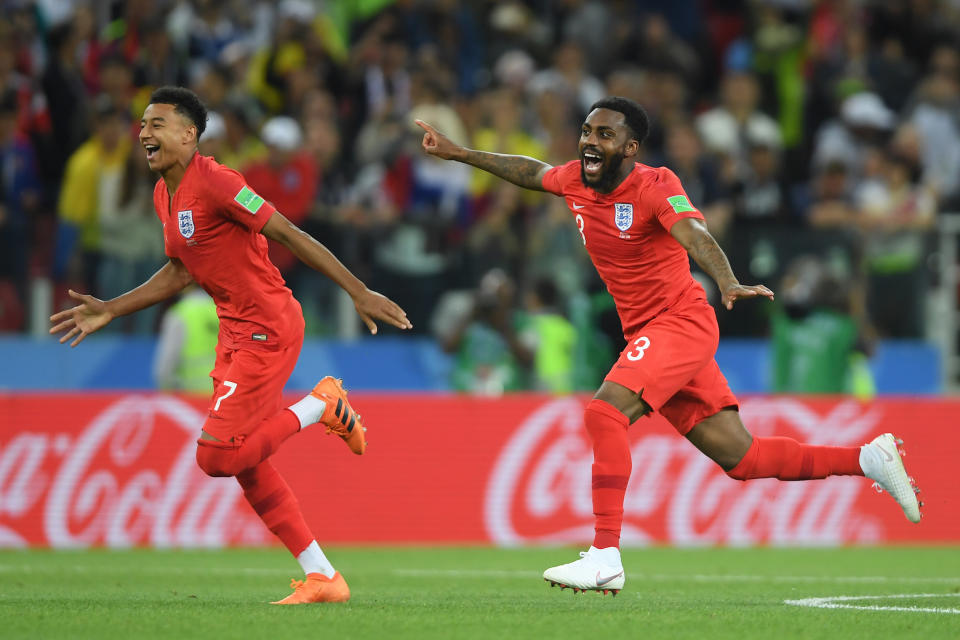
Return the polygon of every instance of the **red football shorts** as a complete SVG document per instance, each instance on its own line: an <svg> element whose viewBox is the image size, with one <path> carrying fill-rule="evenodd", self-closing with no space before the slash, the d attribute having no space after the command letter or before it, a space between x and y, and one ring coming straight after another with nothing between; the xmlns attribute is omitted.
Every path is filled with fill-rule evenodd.
<svg viewBox="0 0 960 640"><path fill-rule="evenodd" d="M214 390L209 408L208 417L203 426L203 430L219 440L226 442L237 435L248 435L263 420L275 414L283 408L282 391L296 364L302 344L302 336L288 347L276 350L241 349L230 350L218 345L216 363L211 375L214 382Z"/></svg>
<svg viewBox="0 0 960 640"><path fill-rule="evenodd" d="M642 395L643 400L667 419L684 436L697 423L727 407L737 407L738 403L714 358L719 339L719 333L715 312L701 295L667 311L651 320L631 337L626 348L605 378Z"/></svg>

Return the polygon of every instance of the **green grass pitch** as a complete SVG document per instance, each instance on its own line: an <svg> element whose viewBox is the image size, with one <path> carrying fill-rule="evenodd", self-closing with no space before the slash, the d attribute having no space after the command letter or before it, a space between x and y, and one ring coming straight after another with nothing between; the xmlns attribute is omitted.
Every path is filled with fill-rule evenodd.
<svg viewBox="0 0 960 640"><path fill-rule="evenodd" d="M333 548L325 551L351 585L353 596L349 604L276 607L265 603L289 594L289 578L300 577L297 564L281 549L212 551L0 551L0 638L95 638L99 640L163 638L266 638L272 640L300 638L590 638L791 639L887 640L891 638L960 639L960 548L724 549L641 549L624 551L627 587L616 597L551 588L540 578L544 568L577 558L573 549L408 548ZM784 601L799 601L820 607L789 604Z"/></svg>

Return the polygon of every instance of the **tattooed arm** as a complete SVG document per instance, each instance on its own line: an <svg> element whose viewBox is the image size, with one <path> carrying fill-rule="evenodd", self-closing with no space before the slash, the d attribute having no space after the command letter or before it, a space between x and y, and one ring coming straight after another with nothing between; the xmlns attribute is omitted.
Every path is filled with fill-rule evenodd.
<svg viewBox="0 0 960 640"><path fill-rule="evenodd" d="M708 230L704 221L694 218L684 218L671 226L670 232L696 262L717 284L722 296L722 304L730 310L737 299L761 296L773 299L774 293L764 285L745 286L740 284L733 273L726 256Z"/></svg>
<svg viewBox="0 0 960 640"><path fill-rule="evenodd" d="M468 149L454 143L430 125L420 120L415 120L416 124L423 128L425 132L422 144L424 151L429 154L447 160L455 160L476 167L519 186L533 190L544 191L542 183L544 175L552 166L538 160L524 156L493 153Z"/></svg>

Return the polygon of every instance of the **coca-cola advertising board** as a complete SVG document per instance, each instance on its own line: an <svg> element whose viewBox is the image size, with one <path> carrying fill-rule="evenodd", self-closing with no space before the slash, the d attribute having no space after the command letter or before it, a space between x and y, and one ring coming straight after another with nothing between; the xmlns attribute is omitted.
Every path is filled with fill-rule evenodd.
<svg viewBox="0 0 960 640"><path fill-rule="evenodd" d="M338 439L313 426L287 440L273 460L298 496L303 512L321 543L490 543L499 545L586 544L592 539L591 448L581 421L587 397L510 396L493 400L446 395L351 394L368 427L368 453L354 457ZM788 436L816 444L858 445L887 430L905 439L907 469L923 488L924 518L918 526L908 522L890 497L876 493L865 478L841 477L808 482L734 481L695 449L658 416L641 419L629 428L634 469L625 500L623 544L730 545L823 545L960 541L960 514L953 454L960 449L959 400L885 399L866 404L848 399L804 399L792 397L749 397L742 401L743 420L754 434ZM246 503L233 478L208 478L195 466L195 441L205 415L206 399L157 394L0 394L0 546L88 547L101 546L212 547L277 543Z"/></svg>

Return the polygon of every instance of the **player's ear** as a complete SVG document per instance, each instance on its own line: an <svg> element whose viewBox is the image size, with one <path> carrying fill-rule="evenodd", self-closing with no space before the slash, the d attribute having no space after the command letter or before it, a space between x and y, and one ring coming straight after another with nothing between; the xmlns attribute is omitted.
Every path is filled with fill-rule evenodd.
<svg viewBox="0 0 960 640"><path fill-rule="evenodd" d="M628 158L636 155L639 151L639 143L635 138L630 138L626 144L624 148L624 156Z"/></svg>
<svg viewBox="0 0 960 640"><path fill-rule="evenodd" d="M195 125L192 125L184 129L183 140L183 144L197 143L197 136L198 130Z"/></svg>

